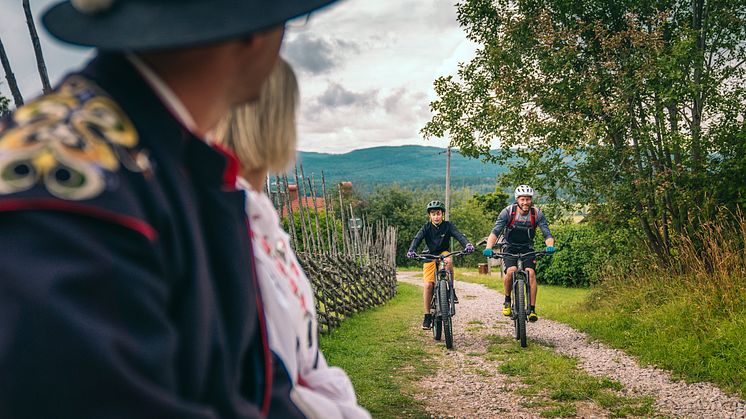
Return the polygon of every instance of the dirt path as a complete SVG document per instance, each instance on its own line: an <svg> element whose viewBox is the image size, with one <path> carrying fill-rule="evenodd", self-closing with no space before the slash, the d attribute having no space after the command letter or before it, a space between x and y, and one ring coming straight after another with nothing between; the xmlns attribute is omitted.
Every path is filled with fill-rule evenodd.
<svg viewBox="0 0 746 419"><path fill-rule="evenodd" d="M451 368L440 370L436 377L422 383L426 393L432 397L422 397L433 417L442 417L448 411L453 418L539 418L537 410L521 407L527 399L513 391L522 385L498 372L499 363L477 355L486 353L489 335L512 336L512 323L498 312L503 297L496 292L481 285L457 281L456 287L460 301L454 321L454 351L442 349L444 360ZM557 352L577 358L579 366L592 375L605 376L618 381L624 385L623 393L632 396L654 396L656 411L665 416L693 418L746 418L746 402L725 394L717 388L707 383L688 384L672 380L670 373L651 367L641 367L632 357L597 342L589 342L586 335L560 323L543 318L529 328L530 339L553 347ZM586 418L607 417L607 413L591 402L579 404L577 416ZM399 281L421 286L421 275L416 272L399 273ZM432 344L432 333L422 331L423 339Z"/></svg>

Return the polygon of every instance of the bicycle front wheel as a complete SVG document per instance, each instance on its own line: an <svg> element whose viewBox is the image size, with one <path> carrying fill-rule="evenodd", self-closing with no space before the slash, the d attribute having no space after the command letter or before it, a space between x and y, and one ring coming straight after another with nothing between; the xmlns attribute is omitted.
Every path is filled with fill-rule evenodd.
<svg viewBox="0 0 746 419"><path fill-rule="evenodd" d="M451 349L453 348L452 320L452 316L444 316L442 321L443 327L443 332L445 339L446 348Z"/></svg>
<svg viewBox="0 0 746 419"><path fill-rule="evenodd" d="M441 280L439 283L438 292L439 296L441 320L442 320L443 333L445 336L446 347L449 349L453 348L452 322L451 315L451 309L450 292L447 280Z"/></svg>
<svg viewBox="0 0 746 419"><path fill-rule="evenodd" d="M516 281L514 290L515 300L515 331L516 339L520 341L521 347L527 347L526 326L526 321L527 317L526 308L526 284L524 278L520 278Z"/></svg>
<svg viewBox="0 0 746 419"><path fill-rule="evenodd" d="M434 340L439 341L441 340L442 334L442 323L441 318L437 316L433 318L433 328L432 326Z"/></svg>

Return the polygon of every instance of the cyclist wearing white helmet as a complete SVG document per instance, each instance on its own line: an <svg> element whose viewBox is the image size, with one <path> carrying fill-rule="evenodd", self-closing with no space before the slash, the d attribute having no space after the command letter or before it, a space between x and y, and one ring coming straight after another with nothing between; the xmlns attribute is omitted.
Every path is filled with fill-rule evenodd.
<svg viewBox="0 0 746 419"><path fill-rule="evenodd" d="M442 220L445 214L445 206L441 201L436 200L429 202L426 208L430 220L419 230L412 242L407 253L407 258L412 258L416 255L415 251L420 244L424 240L426 244L425 253L437 255L445 253L449 253L451 237L455 238L464 248L467 253L475 251L474 247L462 233L451 222ZM430 313L430 303L433 293L436 269L435 261L423 264L423 279L425 283L423 290L424 311L425 311L422 327L424 329L430 329L432 325L432 317ZM446 267L451 273L453 279L453 271L451 257L447 257L446 262ZM454 288L454 303L458 302Z"/></svg>
<svg viewBox="0 0 746 419"><path fill-rule="evenodd" d="M489 236L483 254L488 257L493 255L492 248L499 239L505 253L525 253L533 251L533 245L536 227L541 229L546 245L546 252L554 252L554 240L549 229L547 221L542 211L533 205L534 189L527 185L519 185L515 190L514 194L516 202L508 206L501 211ZM504 275L504 291L505 299L502 314L506 316L511 316L511 296L512 275L517 269L517 258L503 257ZM532 256L523 260L523 266L529 274L530 288L530 307L529 321L535 321L539 319L535 309L537 289L535 266L535 260Z"/></svg>

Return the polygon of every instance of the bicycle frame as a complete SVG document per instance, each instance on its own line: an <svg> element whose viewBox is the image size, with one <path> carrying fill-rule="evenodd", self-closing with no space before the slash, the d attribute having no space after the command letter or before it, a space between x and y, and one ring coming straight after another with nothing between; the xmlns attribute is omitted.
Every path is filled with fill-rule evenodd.
<svg viewBox="0 0 746 419"><path fill-rule="evenodd" d="M446 254L438 255L422 254L417 256L418 259L424 261L434 261L438 264L435 271L433 295L431 299L431 306L434 311L433 313L434 317L451 316L455 315L455 308L453 292L451 284L452 280L450 271L446 267L446 259L451 256L457 256L463 254L463 250L458 252L451 252ZM439 289L445 285L447 292L447 303L440 302L438 297L440 294Z"/></svg>
<svg viewBox="0 0 746 419"><path fill-rule="evenodd" d="M437 264L435 272L433 292L430 305L433 318L433 332L435 340L440 340L441 331L445 331L446 346L449 350L453 347L452 328L451 317L455 315L454 291L452 285L452 279L450 271L446 267L446 258L455 255L457 256L465 253L462 251L438 255L431 255L427 254L417 255L417 259L424 261L435 261Z"/></svg>
<svg viewBox="0 0 746 419"><path fill-rule="evenodd" d="M434 315L438 317L455 315L455 307L453 294L453 290L451 286L452 281L451 274L446 268L445 258L438 260L438 266L435 273L435 278L433 292L433 297L431 300L431 307L435 308L435 312ZM444 308L443 306L443 302L435 296L440 296L439 289L444 286L447 288L447 301Z"/></svg>

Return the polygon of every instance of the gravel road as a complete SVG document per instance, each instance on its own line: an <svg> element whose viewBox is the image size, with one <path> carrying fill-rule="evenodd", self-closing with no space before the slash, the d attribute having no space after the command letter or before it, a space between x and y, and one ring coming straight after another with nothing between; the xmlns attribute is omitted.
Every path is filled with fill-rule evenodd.
<svg viewBox="0 0 746 419"><path fill-rule="evenodd" d="M440 370L434 378L422 381L423 393L419 397L425 401L428 411L435 417L477 418L539 418L537 410L521 407L524 398L513 391L522 385L498 372L498 363L477 355L486 353L488 335L513 336L512 322L498 313L503 297L495 291L480 285L457 281L456 286L460 301L454 321L454 351L442 350L443 360L450 368ZM746 418L746 401L729 395L709 383L690 384L672 379L671 373L652 367L642 367L632 357L598 342L590 342L586 335L563 324L542 318L529 326L529 339L554 348L557 352L577 358L579 366L592 375L605 376L624 384L623 394L631 396L647 395L655 397L655 410L663 416L681 418ZM588 418L607 417L608 413L591 402L578 404L578 417ZM399 274L399 281L422 286L421 275L417 272L404 272ZM433 345L432 332L422 331L423 339Z"/></svg>

